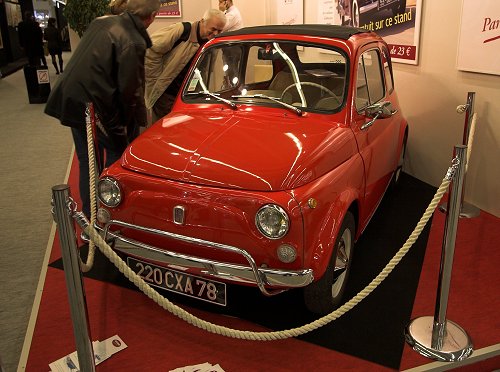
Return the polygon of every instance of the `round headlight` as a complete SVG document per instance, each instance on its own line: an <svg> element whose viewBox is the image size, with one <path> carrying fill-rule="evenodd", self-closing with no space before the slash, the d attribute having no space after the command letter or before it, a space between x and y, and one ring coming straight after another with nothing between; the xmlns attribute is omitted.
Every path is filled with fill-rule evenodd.
<svg viewBox="0 0 500 372"><path fill-rule="evenodd" d="M289 219L287 214L283 208L277 205L273 204L268 204L261 207L257 213L255 218L257 227L262 234L268 238L273 239L277 239L281 238L288 232L289 228Z"/></svg>
<svg viewBox="0 0 500 372"><path fill-rule="evenodd" d="M122 199L121 192L118 182L114 179L110 177L105 177L98 181L97 191L99 200L105 205L109 207L115 207L119 205Z"/></svg>

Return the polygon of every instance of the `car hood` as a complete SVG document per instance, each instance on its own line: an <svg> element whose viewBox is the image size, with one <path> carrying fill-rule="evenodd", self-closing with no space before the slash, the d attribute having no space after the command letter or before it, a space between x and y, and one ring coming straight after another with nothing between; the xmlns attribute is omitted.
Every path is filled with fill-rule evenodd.
<svg viewBox="0 0 500 372"><path fill-rule="evenodd" d="M194 113L190 111L173 113L165 117L143 133L127 148L122 159L122 166L127 169L157 177L203 185L262 191L273 191L291 189L302 185L326 173L345 161L356 152L352 131L331 119L335 116L319 115L305 113L303 117L292 113L276 114L271 111L259 115L254 112L241 110L219 110L218 111Z"/></svg>

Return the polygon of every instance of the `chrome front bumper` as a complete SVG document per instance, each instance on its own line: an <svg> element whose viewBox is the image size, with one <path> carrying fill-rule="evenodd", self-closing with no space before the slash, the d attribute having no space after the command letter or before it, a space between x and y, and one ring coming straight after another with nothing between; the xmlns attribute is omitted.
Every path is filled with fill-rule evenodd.
<svg viewBox="0 0 500 372"><path fill-rule="evenodd" d="M312 269L302 270L280 270L258 267L254 259L247 251L231 246L181 235L131 224L119 221L113 220L105 225L104 229L96 225L96 229L100 230L105 240L115 239L114 249L128 255L160 263L172 269L180 270L189 274L207 276L218 278L227 282L256 284L262 293L268 296L276 294L288 289L306 286L312 282L314 278ZM133 240L114 232L109 231L110 226L119 226L153 234L192 244L214 248L242 255L248 262L249 266L238 265L224 262L215 261L165 250ZM265 286L274 288L269 291Z"/></svg>

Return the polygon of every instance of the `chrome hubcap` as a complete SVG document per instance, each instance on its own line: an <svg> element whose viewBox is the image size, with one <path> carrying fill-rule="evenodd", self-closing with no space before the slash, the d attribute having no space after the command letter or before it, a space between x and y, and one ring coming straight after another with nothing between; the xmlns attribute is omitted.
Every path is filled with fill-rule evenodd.
<svg viewBox="0 0 500 372"><path fill-rule="evenodd" d="M333 276L332 292L332 296L334 297L338 296L343 286L346 276L347 270L349 266L349 262L350 252L352 248L352 237L350 229L346 229L343 233L338 245L336 255L334 272Z"/></svg>
<svg viewBox="0 0 500 372"><path fill-rule="evenodd" d="M398 163L395 174L395 180L398 181L400 177L402 170L404 162L405 149L405 145L403 145Z"/></svg>

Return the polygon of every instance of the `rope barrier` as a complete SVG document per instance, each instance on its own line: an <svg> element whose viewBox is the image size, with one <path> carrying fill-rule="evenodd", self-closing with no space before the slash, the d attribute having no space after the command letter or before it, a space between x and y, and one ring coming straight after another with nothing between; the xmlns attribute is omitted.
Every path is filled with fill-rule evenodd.
<svg viewBox="0 0 500 372"><path fill-rule="evenodd" d="M472 117L471 125L470 129L469 136L467 143L468 148L467 151L467 155L466 160L467 158L466 169L466 173L469 165L469 161L472 150L472 146L474 142L474 138L476 127L477 114L475 112Z"/></svg>
<svg viewBox="0 0 500 372"><path fill-rule="evenodd" d="M264 341L275 340L280 340L305 334L323 326L340 317L353 308L371 293L390 273L406 254L417 239L430 218L450 183L454 173L455 162L446 175L432 200L413 231L400 249L377 276L361 291L342 306L330 313L306 325L282 331L258 332L238 330L210 323L191 314L160 295L156 290L152 288L121 259L104 240L90 223L84 230L102 252L118 269L122 273L143 292L151 299L164 309L188 323L206 331L228 337L239 339Z"/></svg>
<svg viewBox="0 0 500 372"><path fill-rule="evenodd" d="M95 170L95 153L92 121L95 121L95 115L93 109L93 105L89 104L86 109L86 123L87 145L89 164L89 181L91 216L90 223L93 227L96 219L97 207L95 180L96 171ZM89 241L88 253L86 262L85 263L79 255L79 261L82 272L87 272L91 270L94 262L95 248L95 244L93 240Z"/></svg>
<svg viewBox="0 0 500 372"><path fill-rule="evenodd" d="M474 134L475 134L477 115L478 114L474 113L473 114L471 122L471 125L469 129L469 134L466 146L467 145L468 148L467 154L466 173L469 165L469 161L471 153L473 141ZM464 104L462 105L458 105L456 109L457 113L463 114L468 108L468 104Z"/></svg>

